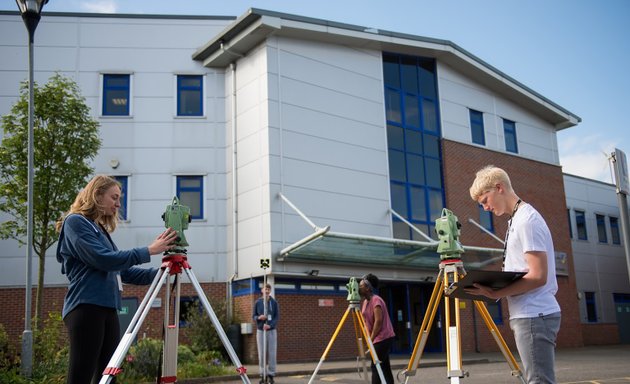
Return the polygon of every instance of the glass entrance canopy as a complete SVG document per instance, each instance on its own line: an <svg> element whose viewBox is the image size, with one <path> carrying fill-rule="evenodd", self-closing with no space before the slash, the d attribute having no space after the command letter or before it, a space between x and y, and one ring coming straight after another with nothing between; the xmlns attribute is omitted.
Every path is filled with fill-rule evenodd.
<svg viewBox="0 0 630 384"><path fill-rule="evenodd" d="M354 234L338 233L322 230L320 232L295 243L282 250L278 259L282 261L299 261L338 264L360 264L383 265L419 269L434 268L440 263L440 256L437 252L438 241L426 242L389 238L363 236ZM499 249L469 246L463 245L464 251L460 258L467 269L490 269L501 264L503 249Z"/></svg>

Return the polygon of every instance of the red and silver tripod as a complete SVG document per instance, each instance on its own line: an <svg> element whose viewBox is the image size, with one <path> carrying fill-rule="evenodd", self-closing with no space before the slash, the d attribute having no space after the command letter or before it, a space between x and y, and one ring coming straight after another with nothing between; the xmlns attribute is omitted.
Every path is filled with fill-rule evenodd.
<svg viewBox="0 0 630 384"><path fill-rule="evenodd" d="M180 297L180 278L183 270L193 285L202 304L209 316L219 336L221 341L243 382L247 384L251 383L246 373L246 369L241 363L191 268L187 261L187 255L180 253L174 253L163 256L162 264L157 274L107 366L99 383L104 384L110 383L114 376L123 371L120 367L142 324L146 317L162 286L166 283L166 300L164 322L165 330L162 369L162 376L158 383L177 383L177 354L179 327ZM174 316L170 316L170 275L176 275L175 286Z"/></svg>

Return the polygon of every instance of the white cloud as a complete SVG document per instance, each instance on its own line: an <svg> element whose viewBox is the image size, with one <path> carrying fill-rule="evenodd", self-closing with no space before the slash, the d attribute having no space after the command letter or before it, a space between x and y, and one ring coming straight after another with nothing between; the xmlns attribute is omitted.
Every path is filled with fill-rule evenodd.
<svg viewBox="0 0 630 384"><path fill-rule="evenodd" d="M615 141L603 139L601 135L591 135L589 136L572 136L565 138L559 143L560 163L563 168L563 172L605 182L612 182L609 159L608 158L618 144Z"/></svg>
<svg viewBox="0 0 630 384"><path fill-rule="evenodd" d="M81 7L82 11L93 13L116 13L118 8L117 2L114 0L94 0L90 1L85 1L81 3Z"/></svg>

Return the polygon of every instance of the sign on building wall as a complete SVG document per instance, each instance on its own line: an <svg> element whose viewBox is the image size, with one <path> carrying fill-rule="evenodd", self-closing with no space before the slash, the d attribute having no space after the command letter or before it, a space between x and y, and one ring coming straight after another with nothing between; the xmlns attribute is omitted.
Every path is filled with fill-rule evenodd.
<svg viewBox="0 0 630 384"><path fill-rule="evenodd" d="M556 251L555 253L556 275L564 276L568 276L569 272L567 262L567 253L563 252Z"/></svg>

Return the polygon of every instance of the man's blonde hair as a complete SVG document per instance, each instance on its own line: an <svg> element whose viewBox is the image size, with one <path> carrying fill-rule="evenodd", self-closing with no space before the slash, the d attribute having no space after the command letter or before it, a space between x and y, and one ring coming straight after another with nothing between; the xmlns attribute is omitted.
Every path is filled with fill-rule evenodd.
<svg viewBox="0 0 630 384"><path fill-rule="evenodd" d="M477 202L481 195L495 187L499 183L503 185L506 190L512 191L511 181L508 175L504 170L493 165L488 165L476 172L476 177L470 189L470 195L473 200Z"/></svg>
<svg viewBox="0 0 630 384"><path fill-rule="evenodd" d="M105 175L96 175L88 183L77 195L69 210L57 221L56 226L57 231L60 232L63 221L69 214L77 213L82 215L98 224L102 225L108 232L113 232L117 226L118 220L118 216L105 215L99 200L111 187L115 185L122 189L120 183L112 177Z"/></svg>

